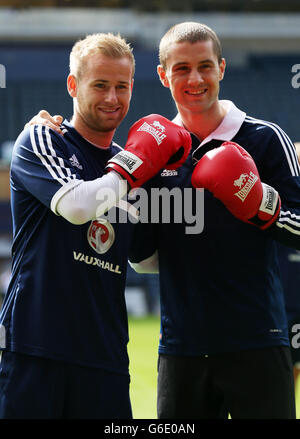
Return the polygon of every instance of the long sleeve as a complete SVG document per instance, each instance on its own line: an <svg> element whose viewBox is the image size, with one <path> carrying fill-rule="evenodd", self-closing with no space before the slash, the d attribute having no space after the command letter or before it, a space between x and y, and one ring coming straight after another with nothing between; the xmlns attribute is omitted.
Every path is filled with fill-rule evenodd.
<svg viewBox="0 0 300 439"><path fill-rule="evenodd" d="M266 155L264 159L264 168L262 172L262 181L272 185L278 192L281 199L281 207L280 214L275 224L270 231L276 240L287 246L300 250L300 168L295 146L284 132L277 126L273 125L274 132L269 144Z"/></svg>

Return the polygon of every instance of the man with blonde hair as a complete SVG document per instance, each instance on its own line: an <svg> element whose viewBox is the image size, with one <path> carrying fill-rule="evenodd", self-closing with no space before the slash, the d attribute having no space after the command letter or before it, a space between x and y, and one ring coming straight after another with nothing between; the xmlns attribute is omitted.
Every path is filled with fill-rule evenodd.
<svg viewBox="0 0 300 439"><path fill-rule="evenodd" d="M102 54L108 57L118 59L118 58L127 57L131 62L133 70L132 73L133 78L135 71L135 60L131 49L128 43L119 35L115 35L110 33L104 34L92 34L83 39L76 42L71 50L69 66L71 74L78 78L82 77L84 69L84 61L86 61L86 57L92 54L101 51Z"/></svg>
<svg viewBox="0 0 300 439"><path fill-rule="evenodd" d="M11 162L11 202L13 222L12 275L0 314L0 349L2 353L0 376L0 418L8 419L13 418L95 418L119 419L132 417L129 393L128 344L128 326L125 298L124 294L129 244L131 239L132 223L123 219L113 222L103 215L109 207L119 212L117 200L128 191L127 187L138 187L154 175L170 161L176 167L183 163L190 149L191 139L187 131L158 115L150 115L139 120L131 128L124 151L113 140L114 132L128 112L133 87L134 61L131 48L122 37L111 34L95 34L87 37L74 45L70 58L70 73L67 79L67 90L73 101L74 112L71 121L65 120L57 131L63 132L63 136L45 126L37 125L26 127L16 141ZM159 149L155 138L139 127L159 123L165 130ZM117 196L103 207L101 200L109 190Z"/></svg>

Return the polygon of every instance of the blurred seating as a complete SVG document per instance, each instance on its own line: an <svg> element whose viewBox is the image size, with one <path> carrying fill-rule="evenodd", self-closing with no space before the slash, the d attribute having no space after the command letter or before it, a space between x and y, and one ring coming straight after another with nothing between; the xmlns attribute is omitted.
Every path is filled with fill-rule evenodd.
<svg viewBox="0 0 300 439"><path fill-rule="evenodd" d="M0 146L6 142L14 142L26 123L41 109L45 108L52 114L61 114L68 119L72 113L72 101L66 90L66 82L69 45L54 46L45 44L45 46L16 45L12 48L7 46L1 52L2 58L1 62L7 67L7 87L0 90L0 107L2 111L0 121ZM293 141L299 140L298 118L299 98L299 90L292 87L292 66L300 61L295 56L283 55L252 55L247 58L245 65L232 67L228 58L226 73L221 85L220 98L233 100L242 109L252 116L277 123L286 131ZM138 48L135 52L137 64L131 107L126 118L117 131L115 138L121 145L125 144L128 130L132 123L144 115L152 113L160 113L172 119L177 111L168 90L162 86L156 73L156 67L158 60L156 52ZM148 311L158 313L159 276L136 274L129 266L127 285L132 287L139 286L145 291ZM9 201L9 171L8 166L0 171L0 239L2 234L11 233L11 223Z"/></svg>

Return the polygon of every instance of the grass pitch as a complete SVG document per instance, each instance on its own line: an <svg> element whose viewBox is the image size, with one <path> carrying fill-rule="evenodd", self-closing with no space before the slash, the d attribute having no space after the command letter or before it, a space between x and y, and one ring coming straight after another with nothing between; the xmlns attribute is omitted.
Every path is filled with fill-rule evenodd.
<svg viewBox="0 0 300 439"><path fill-rule="evenodd" d="M135 419L157 419L156 408L156 392L157 370L158 348L160 324L159 317L153 316L149 316L144 318L129 317L129 331L130 341L128 347L130 362L131 386L131 396L133 415ZM300 378L297 383L296 394L297 419L300 419Z"/></svg>
<svg viewBox="0 0 300 439"><path fill-rule="evenodd" d="M128 349L130 361L131 387L131 396L133 415L135 419L157 419L156 408L156 389L157 371L158 349L160 324L159 317L153 316L149 316L144 318L129 317L129 342Z"/></svg>

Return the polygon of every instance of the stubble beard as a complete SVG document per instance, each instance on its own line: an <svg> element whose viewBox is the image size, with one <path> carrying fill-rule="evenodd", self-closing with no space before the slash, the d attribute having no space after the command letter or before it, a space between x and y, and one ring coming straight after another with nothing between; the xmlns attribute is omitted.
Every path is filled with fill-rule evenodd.
<svg viewBox="0 0 300 439"><path fill-rule="evenodd" d="M89 113L90 114L84 114L86 115L81 114L82 119L89 129L96 132L101 133L107 133L115 131L118 126L120 125L121 121L117 120L109 122L102 121L99 117L94 116Z"/></svg>

